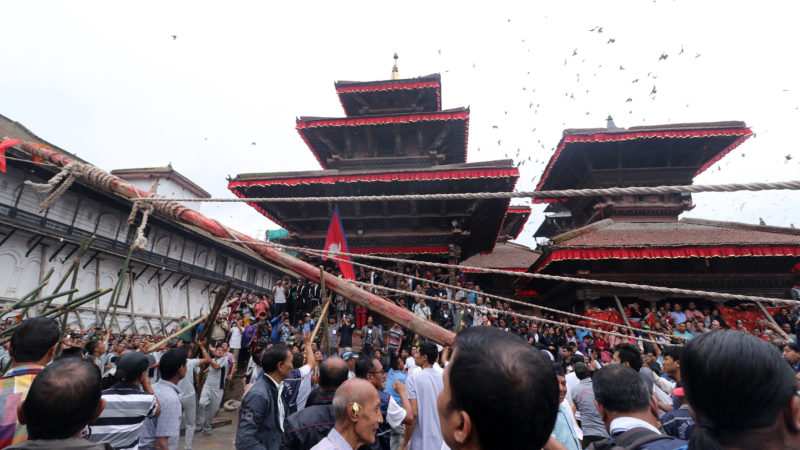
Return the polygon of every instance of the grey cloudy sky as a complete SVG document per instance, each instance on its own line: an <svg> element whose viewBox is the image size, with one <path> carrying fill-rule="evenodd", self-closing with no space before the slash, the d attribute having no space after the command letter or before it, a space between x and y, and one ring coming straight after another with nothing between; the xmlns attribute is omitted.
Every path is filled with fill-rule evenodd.
<svg viewBox="0 0 800 450"><path fill-rule="evenodd" d="M169 163L217 197L232 197L224 177L238 173L319 169L317 163L294 129L296 115L343 116L333 85L333 81L389 79L393 52L399 52L402 78L441 72L443 107L471 106L469 162L510 157L523 162L517 190L533 189L564 128L601 127L610 113L619 127L700 121L744 120L757 134L696 180L696 184L799 179L800 153L795 133L800 122L800 96L798 4L790 0L774 2L659 0L655 1L485 2L206 2L202 1L86 2L5 1L3 7L0 85L0 113L20 122L44 138L105 169L159 166ZM793 192L697 194L691 216L756 223L761 216L769 225L800 225L800 195ZM201 211L241 231L252 235L276 226L244 204L206 204ZM541 207L537 207L518 242L534 245L532 234L541 221Z"/></svg>

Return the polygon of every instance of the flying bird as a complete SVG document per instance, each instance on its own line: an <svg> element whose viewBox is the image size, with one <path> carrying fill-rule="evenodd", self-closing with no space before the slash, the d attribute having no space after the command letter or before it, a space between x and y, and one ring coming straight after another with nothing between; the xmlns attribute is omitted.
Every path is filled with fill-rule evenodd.
<svg viewBox="0 0 800 450"><path fill-rule="evenodd" d="M787 154L785 157L786 161L787 162L791 160L793 158L791 154Z"/></svg>
<svg viewBox="0 0 800 450"><path fill-rule="evenodd" d="M635 79L631 82L633 83L637 83L639 81L638 77L637 79Z"/></svg>
<svg viewBox="0 0 800 450"><path fill-rule="evenodd" d="M608 40L607 44L611 44L615 42L615 40L616 39L612 38Z"/></svg>
<svg viewBox="0 0 800 450"><path fill-rule="evenodd" d="M599 27L597 31L598 33L602 33L603 31L603 27Z"/></svg>
<svg viewBox="0 0 800 450"><path fill-rule="evenodd" d="M577 54L577 48L575 48L573 52L572 56L576 56Z"/></svg>
<svg viewBox="0 0 800 450"><path fill-rule="evenodd" d="M627 98L626 102L632 102L632 98Z"/></svg>
<svg viewBox="0 0 800 450"><path fill-rule="evenodd" d="M659 61L664 60L666 60L668 58L668 54L664 53L663 52L659 58Z"/></svg>
<svg viewBox="0 0 800 450"><path fill-rule="evenodd" d="M655 95L657 92L656 86L654 85L651 91L650 95Z"/></svg>
<svg viewBox="0 0 800 450"><path fill-rule="evenodd" d="M625 70L625 69L621 64L619 67L619 70Z"/></svg>
<svg viewBox="0 0 800 450"><path fill-rule="evenodd" d="M173 40L176 40L177 39L177 35L173 35L171 36Z"/></svg>
<svg viewBox="0 0 800 450"><path fill-rule="evenodd" d="M492 125L493 130L494 129L498 129L498 126L496 125Z"/></svg>
<svg viewBox="0 0 800 450"><path fill-rule="evenodd" d="M255 146L256 144L256 142L251 142L251 146Z"/></svg>
<svg viewBox="0 0 800 450"><path fill-rule="evenodd" d="M684 53L684 49L683 45L681 45L681 49L679 53L679 55Z"/></svg>
<svg viewBox="0 0 800 450"><path fill-rule="evenodd" d="M695 55L695 59L699 58L701 55L702 54L698 53Z"/></svg>

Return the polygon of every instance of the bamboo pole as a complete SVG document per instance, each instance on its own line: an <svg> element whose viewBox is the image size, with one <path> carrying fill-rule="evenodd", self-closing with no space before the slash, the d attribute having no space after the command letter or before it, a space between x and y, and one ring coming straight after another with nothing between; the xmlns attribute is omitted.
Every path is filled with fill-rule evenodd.
<svg viewBox="0 0 800 450"><path fill-rule="evenodd" d="M620 299L615 295L614 297L619 313L625 324L628 328L630 328L630 324L627 315L626 315Z"/></svg>
<svg viewBox="0 0 800 450"><path fill-rule="evenodd" d="M173 333L147 349L146 354L157 350L170 341L180 336L184 332L192 328L208 318L212 314L210 313L198 318L191 322L186 326L178 330ZM235 302L235 300L231 300L225 303L220 307L223 308L227 307Z"/></svg>
<svg viewBox="0 0 800 450"><path fill-rule="evenodd" d="M327 299L325 304L322 310L318 321L312 333L310 339L312 343L314 339L323 322L326 322L326 316L328 308L331 302L331 295Z"/></svg>
<svg viewBox="0 0 800 450"><path fill-rule="evenodd" d="M74 261L71 267L59 282L53 292L58 292L62 287L71 274L73 275L73 279L77 276L77 272L79 269L81 260L95 239L95 235L93 235L84 241L80 245ZM50 305L50 301L40 310L44 313Z"/></svg>
<svg viewBox="0 0 800 450"><path fill-rule="evenodd" d="M29 301L16 305L16 307L11 306L2 308L0 308L0 315L4 315L14 310L23 308L27 309L33 306L49 300L50 300L67 295L76 293L80 290L78 288L69 290L50 295L39 299Z"/></svg>
<svg viewBox="0 0 800 450"><path fill-rule="evenodd" d="M3 315L16 309L23 307L27 304L26 300L34 296L42 289L48 284L49 278L52 274L55 268L51 268L47 273L41 282L31 291L26 294L18 300L11 305L7 307L0 309L0 315Z"/></svg>
<svg viewBox="0 0 800 450"><path fill-rule="evenodd" d="M104 329L108 315L113 304L113 313L111 316L111 320L109 323L109 327L113 324L116 314L117 305L125 278L127 274L130 261L133 251L133 246L131 246L122 267L121 267L115 289L104 313L101 321L101 325ZM132 242L134 242L138 236L138 232L134 231Z"/></svg>
<svg viewBox="0 0 800 450"><path fill-rule="evenodd" d="M170 212L178 221L200 228L214 236L224 238L232 238L239 241L244 246L263 257L270 264L274 264L282 270L287 270L319 283L324 279L329 289L358 304L420 335L441 345L450 345L455 338L455 334L381 297L361 289L345 280L326 273L322 276L315 267L273 247L260 245L261 242L247 235L226 227L214 220L210 219L191 209L179 204L174 204ZM77 161L31 142L24 142L14 147L32 156L36 156L61 167ZM148 197L149 193L119 178L112 177L108 181L106 189L127 199ZM97 173L84 177L85 181L103 188L97 181L99 174L111 176L97 168Z"/></svg>
<svg viewBox="0 0 800 450"><path fill-rule="evenodd" d="M81 297L75 299L70 303L66 303L63 305L59 306L54 309L44 313L41 317L50 317L54 318L59 317L64 314L67 314L79 306L93 300L97 297L104 295L114 289L112 288L106 288L108 289L93 292ZM12 333L21 324L17 324L0 332L0 336L4 336ZM8 337L0 341L0 345L1 345L9 341L11 337Z"/></svg>

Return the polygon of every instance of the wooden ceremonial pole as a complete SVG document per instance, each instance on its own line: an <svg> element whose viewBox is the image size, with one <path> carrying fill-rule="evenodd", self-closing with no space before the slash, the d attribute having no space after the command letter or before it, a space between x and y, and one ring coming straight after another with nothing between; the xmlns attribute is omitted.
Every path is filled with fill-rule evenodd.
<svg viewBox="0 0 800 450"><path fill-rule="evenodd" d="M222 307L223 303L227 296L233 284L234 280L233 278L229 278L223 286L218 289L213 306L207 317L207 319L201 335L198 340L200 342L206 342L206 349L207 351L209 342L208 338L210 335L217 316Z"/></svg>
<svg viewBox="0 0 800 450"><path fill-rule="evenodd" d="M200 228L216 237L233 239L263 257L269 264L273 264L284 270L289 270L321 284L324 279L328 289L420 335L441 345L450 345L455 338L455 334L383 298L361 289L345 280L334 276L329 273L320 274L317 268L273 247L262 245L261 242L247 235L225 227L218 222L182 205L175 204L170 212L182 222ZM25 142L14 147L30 155L35 156L62 167L76 161L75 160L31 142ZM128 199L148 197L148 193L119 178L114 178L108 183L110 191ZM101 188L93 173L83 179Z"/></svg>

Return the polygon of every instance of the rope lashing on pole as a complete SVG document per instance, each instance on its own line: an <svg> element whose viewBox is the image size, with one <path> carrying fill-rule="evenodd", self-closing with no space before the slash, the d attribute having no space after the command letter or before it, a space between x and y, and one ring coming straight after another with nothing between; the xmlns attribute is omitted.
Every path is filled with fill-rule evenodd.
<svg viewBox="0 0 800 450"><path fill-rule="evenodd" d="M76 161L66 165L55 175L45 183L36 183L30 180L23 182L30 186L43 195L49 194L39 205L39 211L40 213L46 210L56 202L60 197L72 184L78 177L83 177L88 173L87 168L91 166Z"/></svg>
<svg viewBox="0 0 800 450"><path fill-rule="evenodd" d="M626 339L632 339L661 345L665 343L636 336L626 335L619 333L581 326L534 316L527 315L519 313L500 310L461 302L433 297L423 294L412 292L408 292L383 286L374 285L367 283L355 281L350 282L365 288L370 288L409 295L419 298L451 304L470 309L482 309L488 312L493 312L499 315L509 315L525 319L562 326L570 328L586 330L615 336ZM676 335L670 338L686 339Z"/></svg>
<svg viewBox="0 0 800 450"><path fill-rule="evenodd" d="M663 194L678 193L699 193L778 190L800 190L800 179L780 182L760 182L721 184L643 187L625 187L555 190L538 191L492 192L422 194L349 196L301 197L263 197L241 198L178 198L162 199L149 197L131 198L135 202L150 202L157 203L169 201L182 202L225 202L271 203L379 201L443 200L498 199L524 198L545 199L555 199L577 197Z"/></svg>
<svg viewBox="0 0 800 450"><path fill-rule="evenodd" d="M779 303L793 305L799 305L800 301L784 299L707 291L683 289L652 285L648 285L561 276L537 273L519 272L470 266L454 265L442 263L367 255L291 246L262 241L259 245L267 246L301 252L316 253L323 253L327 255L339 255L384 261L388 262L421 265L484 273L507 275L518 277L587 284L609 287L657 292L684 296L703 297L722 300L757 301Z"/></svg>
<svg viewBox="0 0 800 450"><path fill-rule="evenodd" d="M131 226L134 222L136 217L137 211L141 211L142 215L142 220L137 230L136 237L132 243L131 246L132 251L145 251L147 244L147 239L144 233L144 230L147 224L149 216L154 210L154 203L142 202L134 202L130 213L127 222ZM161 197L157 195L158 179L149 190L150 198Z"/></svg>

